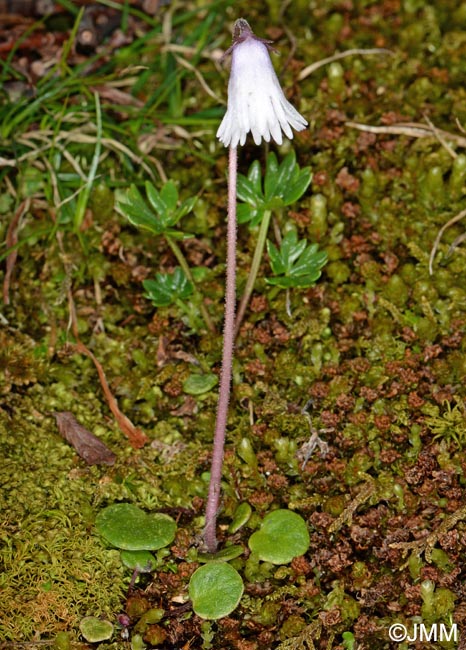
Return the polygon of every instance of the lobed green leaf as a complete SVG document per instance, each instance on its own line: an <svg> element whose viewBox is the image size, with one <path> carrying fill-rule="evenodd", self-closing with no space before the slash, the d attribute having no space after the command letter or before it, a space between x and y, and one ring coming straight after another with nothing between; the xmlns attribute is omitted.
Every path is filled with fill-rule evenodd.
<svg viewBox="0 0 466 650"><path fill-rule="evenodd" d="M289 205L297 201L305 192L309 186L312 180L312 175L309 167L300 170L295 179L286 186L285 186L282 197L284 205Z"/></svg>
<svg viewBox="0 0 466 650"><path fill-rule="evenodd" d="M131 185L124 196L120 200L118 205L125 217L135 226L141 228L146 229L157 235L163 233L163 226L160 219L147 205L143 199L139 191L135 185Z"/></svg>
<svg viewBox="0 0 466 650"><path fill-rule="evenodd" d="M193 293L194 289L193 285L186 277L183 271L180 267L176 267L173 273L156 273L156 280L144 280L143 285L146 292L145 297L149 299L154 305L159 307L168 306L178 299L186 299Z"/></svg>
<svg viewBox="0 0 466 650"><path fill-rule="evenodd" d="M327 261L327 252L318 250L318 244L307 245L306 239L298 240L296 231L289 231L282 240L280 250L271 242L267 240L267 249L272 270L276 277L266 279L267 283L282 288L300 287L305 288L313 285L320 276L322 268Z"/></svg>

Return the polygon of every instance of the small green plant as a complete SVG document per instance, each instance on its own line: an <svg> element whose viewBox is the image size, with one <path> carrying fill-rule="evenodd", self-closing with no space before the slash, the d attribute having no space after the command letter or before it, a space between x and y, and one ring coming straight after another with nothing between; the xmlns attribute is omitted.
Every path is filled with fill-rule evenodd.
<svg viewBox="0 0 466 650"><path fill-rule="evenodd" d="M191 197L179 204L179 195L174 181L168 181L159 192L151 182L146 181L145 188L148 205L137 188L134 184L120 197L119 204L120 209L132 224L139 228L147 229L154 234L176 239L183 239L193 236L175 229L180 219L192 211L196 201L196 197Z"/></svg>
<svg viewBox="0 0 466 650"><path fill-rule="evenodd" d="M99 534L113 546L120 549L122 563L128 568L139 573L150 573L156 568L161 560L160 556L156 559L150 551L160 550L161 555L167 552L164 548L173 541L177 527L175 521L170 517L162 513L154 513L148 514L133 504L125 503L118 503L107 507L97 514L95 525Z"/></svg>
<svg viewBox="0 0 466 650"><path fill-rule="evenodd" d="M155 279L148 279L143 281L143 286L146 291L145 297L151 301L154 306L161 307L168 307L169 305L176 304L180 311L186 315L188 324L194 332L203 326L200 320L198 305L200 300L197 300L195 305L189 298L196 295L196 291L194 283L186 277L185 273L181 267L176 267L172 273L156 273ZM201 267L197 267L192 270L192 276L196 276L196 279L201 278L205 275L205 269Z"/></svg>
<svg viewBox="0 0 466 650"><path fill-rule="evenodd" d="M446 409L440 414L440 408L436 405L426 405L424 411L426 414L425 423L428 428L434 435L434 440L439 440L453 441L460 449L464 446L466 439L466 419L465 421L466 408L464 403L460 397L454 397L456 403L453 406L449 400L444 400L443 405Z"/></svg>
<svg viewBox="0 0 466 650"><path fill-rule="evenodd" d="M149 573L155 570L170 552L166 547L174 540L177 526L174 520L167 515L159 513L148 514L135 505L127 503L116 503L105 508L97 515L95 525L100 535L113 546L121 550L122 561L125 566L138 573ZM227 616L238 606L244 590L243 577L229 562L241 556L244 551L243 545L232 545L213 553L197 552L197 560L203 564L192 575L189 582L189 592L194 612L203 619L214 620ZM250 536L248 544L256 567L261 562L275 564L288 564L294 558L305 553L309 547L310 539L306 523L300 515L289 510L278 509L265 516L259 529ZM236 530L248 520L251 513L251 505L244 503L239 506L232 524ZM150 551L159 550L155 557Z"/></svg>
<svg viewBox="0 0 466 650"><path fill-rule="evenodd" d="M239 174L237 196L245 203L239 204L237 210L239 223L249 223L251 228L260 225L250 271L238 309L235 330L237 335L253 290L263 255L271 218L273 212L279 212L284 208L294 203L302 197L311 183L312 175L310 167L299 168L295 153L292 149L279 164L275 155L272 151L267 158L264 179L262 179L260 164L257 160L252 163L246 176Z"/></svg>
<svg viewBox="0 0 466 650"><path fill-rule="evenodd" d="M218 384L218 376L212 373L202 374L193 373L187 377L183 384L183 391L190 395L201 395L208 392Z"/></svg>
<svg viewBox="0 0 466 650"><path fill-rule="evenodd" d="M317 243L308 244L306 239L298 240L296 231L290 229L281 242L279 250L269 239L267 243L267 250L270 260L272 271L275 277L266 278L267 283L283 289L311 287L321 275L321 270L327 261L327 252L319 251Z"/></svg>
<svg viewBox="0 0 466 650"><path fill-rule="evenodd" d="M242 577L228 562L242 554L242 546L231 546L213 554L198 553L198 561L207 562L192 575L189 585L189 594L192 601L194 611L203 618L213 620L230 614L238 605L244 589ZM310 539L306 523L301 516L289 510L279 509L267 514L259 529L250 536L248 544L251 551L252 563L257 574L260 570L259 566L260 562L275 564L287 564L300 555L305 554L309 547ZM239 509L242 515L235 523L245 524L251 513L249 504L242 503Z"/></svg>
<svg viewBox="0 0 466 650"><path fill-rule="evenodd" d="M430 622L441 620L443 618L448 618L453 612L456 598L455 594L449 589L437 586L432 580L426 579L420 584L420 592L422 601L421 612L423 620Z"/></svg>
<svg viewBox="0 0 466 650"><path fill-rule="evenodd" d="M214 331L214 326L197 287L191 270L177 241L191 237L191 233L186 233L176 227L181 219L192 211L196 201L196 197L190 197L180 203L178 191L174 182L169 179L159 192L151 182L146 181L145 185L146 201L134 184L119 196L117 204L119 211L136 227L147 230L157 236L163 236L170 247L180 266L171 274L157 273L156 280L146 280L143 284L147 292L146 296L157 306L167 306L175 302L179 307L183 305L182 301L191 295L195 298L196 306L200 311L208 329Z"/></svg>
<svg viewBox="0 0 466 650"><path fill-rule="evenodd" d="M275 153L269 152L266 163L266 171L262 182L260 162L256 160L252 163L246 176L238 174L237 197L245 203L237 206L238 223L244 223L249 222L252 227L261 224L265 213L270 212L291 205L301 198L309 186L312 179L311 167L305 167L301 169L296 161L296 156L293 149L285 157L279 165Z"/></svg>

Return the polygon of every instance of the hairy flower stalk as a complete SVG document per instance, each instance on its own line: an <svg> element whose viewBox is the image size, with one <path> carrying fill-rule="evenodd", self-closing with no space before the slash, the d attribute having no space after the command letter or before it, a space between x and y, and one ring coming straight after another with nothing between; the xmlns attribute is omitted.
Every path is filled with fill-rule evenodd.
<svg viewBox="0 0 466 650"><path fill-rule="evenodd" d="M227 254L223 352L209 491L206 510L206 522L204 532L204 542L209 552L213 553L217 550L216 523L220 497L220 489L228 409L231 387L233 353L235 332L236 225L236 201L237 145L245 145L247 133L251 132L256 146L264 139L267 143L272 138L278 145L282 144L282 131L289 139L293 137L292 127L299 132L307 126L307 122L287 100L280 85L269 56L270 42L256 37L245 19L238 19L234 25L233 44L225 54L232 54L231 69L228 90L228 108L217 133L219 139L229 150L228 201Z"/></svg>
<svg viewBox="0 0 466 650"><path fill-rule="evenodd" d="M226 281L222 364L219 389L219 394L212 460L208 500L206 510L206 521L204 533L204 540L209 552L215 552L217 547L216 532L216 521L219 502L227 418L231 387L235 318L236 254L236 184L237 162L237 147L230 147L229 154L228 199Z"/></svg>

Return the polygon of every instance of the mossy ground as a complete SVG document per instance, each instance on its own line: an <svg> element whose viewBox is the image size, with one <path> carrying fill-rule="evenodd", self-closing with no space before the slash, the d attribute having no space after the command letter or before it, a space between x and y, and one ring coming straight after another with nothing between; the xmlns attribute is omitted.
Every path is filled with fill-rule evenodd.
<svg viewBox="0 0 466 650"><path fill-rule="evenodd" d="M11 303L2 309L0 438L2 454L2 555L0 640L6 644L56 642L58 632L68 632L72 644L80 642L78 623L86 615L102 616L114 622L121 611L132 612L134 624L147 607L165 608L163 648L389 648L388 629L392 622L457 623L460 632L466 624L465 562L465 473L466 281L464 244L449 247L465 230L461 221L445 231L430 275L429 255L440 227L465 207L466 179L461 166L464 142L460 127L466 125L466 4L451 1L293 2L280 14L279 2L216 4L187 16L197 3L184 3L173 13L174 44L187 44L191 33L197 34L204 54L197 67L213 91L224 98L226 77L215 71L216 52L229 46L228 21L243 15L259 35L275 39L290 96L310 122L310 129L282 147L279 157L293 146L301 165L310 165L314 176L308 195L276 224L292 219L301 237L318 240L330 259L316 288L291 292L291 318L283 294L271 292L263 279L269 271L266 259L237 344L220 522L222 542L245 544L245 555L232 562L245 578L246 592L237 611L216 623L203 623L186 608L175 612L197 565L194 552L200 536L216 403L215 390L196 398L183 392L183 383L191 373L220 370L226 155L213 137L220 113L208 113L215 102L191 71L154 101L155 111L102 105L108 124L127 147L146 144L145 166L109 146L104 153L87 212L78 234L64 212L59 219L50 180L67 183L69 157L58 161L57 175L47 176L47 159L38 154L1 169L2 240L21 200L30 197L9 292ZM201 289L219 334L211 336L198 317L194 327L175 307L155 310L142 296L141 280L177 263L163 241L134 231L112 208L114 190L151 172L157 185L161 166L165 176L178 180L181 194L201 193L194 215L185 226L198 236L181 244L190 264L210 269ZM127 601L130 574L92 528L98 510L117 500L175 515L180 525L176 542L153 576L141 578ZM286 506L306 517L311 533L310 551L287 567L255 566L247 558L247 539L264 512ZM80 337L100 361L120 408L151 440L139 451L128 446L105 402L92 360L76 353L69 327L67 292L71 286ZM118 457L114 467L87 467L58 434L52 412L67 411L110 446ZM142 21L132 28L137 47L115 53L116 69L141 62L150 66L143 85L135 80L135 94L143 103L163 78L150 57L161 52L160 30L144 41L149 27ZM460 137L445 143L435 132L424 138L363 132L347 126L348 121L388 127L402 121L430 123ZM344 49L386 47L392 54L354 55L296 81L306 65ZM239 292L244 285L256 235L239 228ZM238 503L248 501L255 512L246 527L233 535L226 532ZM311 424L329 444L328 455L304 458ZM73 139L70 156L86 169L93 150ZM249 144L240 153L240 172L265 153ZM11 159L25 142L5 136L0 154ZM79 107L81 123L94 119L88 91ZM126 648L130 644L117 634L107 647ZM212 41L199 28L210 19ZM32 121L24 132L40 131L41 125ZM152 130L160 140L146 145ZM248 439L254 454L239 443Z"/></svg>

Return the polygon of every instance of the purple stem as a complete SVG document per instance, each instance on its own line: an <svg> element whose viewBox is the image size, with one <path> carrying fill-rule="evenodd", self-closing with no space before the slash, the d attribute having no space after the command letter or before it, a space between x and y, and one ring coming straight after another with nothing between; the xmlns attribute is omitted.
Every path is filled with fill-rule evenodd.
<svg viewBox="0 0 466 650"><path fill-rule="evenodd" d="M223 346L223 352L216 423L214 439L208 499L206 507L204 537L204 542L209 552L213 553L217 550L216 523L219 506L225 437L229 402L231 389L232 367L235 332L235 321L236 257L236 229L237 157L237 147L229 147L228 203L226 279Z"/></svg>

